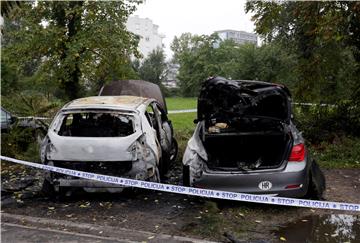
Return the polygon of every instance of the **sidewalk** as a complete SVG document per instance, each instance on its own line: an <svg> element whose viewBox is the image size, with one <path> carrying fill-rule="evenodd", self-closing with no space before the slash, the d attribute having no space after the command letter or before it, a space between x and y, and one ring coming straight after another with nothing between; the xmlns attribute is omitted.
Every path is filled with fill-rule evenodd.
<svg viewBox="0 0 360 243"><path fill-rule="evenodd" d="M92 224L82 223L76 223L64 220L57 220L45 218L41 218L19 215L5 213L1 213L1 242L102 242L165 242L169 242L173 243L182 242L207 243L210 241L178 236L141 231L107 226L100 226Z"/></svg>

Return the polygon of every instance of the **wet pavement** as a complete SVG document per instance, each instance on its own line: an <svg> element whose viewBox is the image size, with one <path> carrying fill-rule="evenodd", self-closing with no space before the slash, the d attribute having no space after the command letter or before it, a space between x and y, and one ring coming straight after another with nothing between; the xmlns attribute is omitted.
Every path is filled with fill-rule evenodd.
<svg viewBox="0 0 360 243"><path fill-rule="evenodd" d="M360 215L332 214L328 215L311 215L295 221L286 225L281 227L279 231L275 232L277 238L287 242L304 242L313 243L318 242L325 243L352 242L350 243L360 242Z"/></svg>

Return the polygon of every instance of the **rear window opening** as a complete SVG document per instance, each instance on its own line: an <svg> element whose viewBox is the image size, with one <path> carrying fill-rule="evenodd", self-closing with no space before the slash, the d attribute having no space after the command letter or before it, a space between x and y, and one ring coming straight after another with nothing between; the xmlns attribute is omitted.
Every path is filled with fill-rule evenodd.
<svg viewBox="0 0 360 243"><path fill-rule="evenodd" d="M101 112L85 112L83 113L77 113L65 114L59 131L58 135L62 136L79 137L122 137L130 135L134 133L133 118L129 116L122 114L117 113Z"/></svg>

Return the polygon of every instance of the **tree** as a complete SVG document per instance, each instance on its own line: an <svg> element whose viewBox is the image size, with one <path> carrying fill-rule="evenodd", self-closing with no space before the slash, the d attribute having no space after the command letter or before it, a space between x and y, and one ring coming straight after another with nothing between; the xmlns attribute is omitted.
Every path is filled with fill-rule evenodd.
<svg viewBox="0 0 360 243"><path fill-rule="evenodd" d="M256 32L263 36L267 43L273 42L277 42L281 43L283 47L296 53L296 58L298 63L296 67L299 78L296 93L297 97L304 99L332 102L337 101L340 96L349 90L353 90L352 98L360 97L360 2L273 2L249 1L246 5L246 12L253 12L253 19L255 22ZM346 71L355 74L355 75L344 81ZM347 91L341 90L343 83L347 83Z"/></svg>
<svg viewBox="0 0 360 243"><path fill-rule="evenodd" d="M194 34L194 36L189 33L184 33L179 37L175 37L171 45L171 48L174 53L173 62L180 64L178 79L180 80L180 89L184 96L196 96L201 82L210 76L216 75L219 71L219 67L212 64L213 58L213 52L214 46L219 42L219 38L216 34L208 36L206 35L199 36Z"/></svg>
<svg viewBox="0 0 360 243"><path fill-rule="evenodd" d="M187 96L196 96L202 81L211 76L222 76L231 79L238 79L259 80L271 82L286 83L295 79L296 75L292 70L295 63L291 55L283 50L278 44L269 44L258 47L252 44L244 44L240 45L230 40L221 41L216 34L208 36L207 35L199 36L188 34L182 34L179 38L175 37L171 47L174 52L174 62L179 63L180 67L178 77L180 81L180 88L183 94Z"/></svg>
<svg viewBox="0 0 360 243"><path fill-rule="evenodd" d="M73 99L79 97L86 88L97 88L107 81L118 78L125 78L128 74L133 75L129 58L132 54L138 56L137 48L138 38L126 30L125 25L127 18L135 9L140 0L131 0L129 1L105 2L86 1L52 2L40 1L35 3L29 2L22 3L21 8L16 8L9 14L9 18L5 20L4 41L3 55L12 63L16 64L21 75L25 75L29 65L34 64L30 77L37 77L33 82L43 83L42 87L46 88L47 84L55 84L64 94L67 99ZM14 25L19 28L7 28L7 25Z"/></svg>
<svg viewBox="0 0 360 243"><path fill-rule="evenodd" d="M145 58L141 64L137 64L139 65L138 69L138 73L141 79L152 82L162 87L162 82L165 80L167 71L167 64L165 59L165 55L163 50L159 48L157 48L150 53L148 57Z"/></svg>

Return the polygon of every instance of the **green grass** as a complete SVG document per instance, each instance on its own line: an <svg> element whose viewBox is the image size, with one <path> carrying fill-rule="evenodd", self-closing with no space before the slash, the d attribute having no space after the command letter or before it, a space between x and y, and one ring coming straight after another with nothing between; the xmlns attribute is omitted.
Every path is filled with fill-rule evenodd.
<svg viewBox="0 0 360 243"><path fill-rule="evenodd" d="M321 167L326 168L360 168L360 138L348 137L341 137L330 143L324 142L316 146L313 146L311 149L313 156L319 163Z"/></svg>
<svg viewBox="0 0 360 243"><path fill-rule="evenodd" d="M190 112L192 113L187 113L169 114L168 116L172 123L175 130L193 130L195 127L194 120L196 117L196 113L194 112Z"/></svg>
<svg viewBox="0 0 360 243"><path fill-rule="evenodd" d="M191 109L196 109L197 105L197 98L193 98L175 97L168 97L167 99L166 97L167 109L170 110L174 110Z"/></svg>
<svg viewBox="0 0 360 243"><path fill-rule="evenodd" d="M195 128L196 124L193 122L197 115L196 111L195 112L187 113L169 114L168 117L172 121L173 127L175 131L175 136L178 142L179 146L179 153L178 160L180 161L188 141L192 135ZM197 98L188 98L172 97L170 98L166 98L167 105L169 110L195 109L197 105Z"/></svg>

